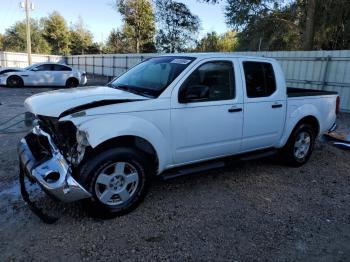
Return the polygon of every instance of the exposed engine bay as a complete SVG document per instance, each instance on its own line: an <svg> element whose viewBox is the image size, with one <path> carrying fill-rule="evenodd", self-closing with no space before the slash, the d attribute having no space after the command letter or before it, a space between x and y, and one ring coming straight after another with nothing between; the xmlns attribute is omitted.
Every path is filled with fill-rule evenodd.
<svg viewBox="0 0 350 262"><path fill-rule="evenodd" d="M74 167L78 166L84 156L86 148L89 145L84 132L78 130L73 123L69 121L59 122L57 118L53 117L41 116L37 116L32 125L38 125L42 130L50 135L53 141L64 157L70 164ZM41 154L50 154L47 143L44 138L38 137L38 144L42 147L37 151L41 151Z"/></svg>

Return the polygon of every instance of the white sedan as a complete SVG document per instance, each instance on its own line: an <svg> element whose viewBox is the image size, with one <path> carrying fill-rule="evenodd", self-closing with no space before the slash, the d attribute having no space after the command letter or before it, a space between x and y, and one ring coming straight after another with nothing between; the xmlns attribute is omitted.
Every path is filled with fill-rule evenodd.
<svg viewBox="0 0 350 262"><path fill-rule="evenodd" d="M15 68L17 69L12 68L7 70L3 73L0 72L0 85L4 85L10 87L37 86L55 86L76 87L80 85L85 85L87 81L86 73L79 70L66 65L54 63L41 63L29 66L23 69Z"/></svg>

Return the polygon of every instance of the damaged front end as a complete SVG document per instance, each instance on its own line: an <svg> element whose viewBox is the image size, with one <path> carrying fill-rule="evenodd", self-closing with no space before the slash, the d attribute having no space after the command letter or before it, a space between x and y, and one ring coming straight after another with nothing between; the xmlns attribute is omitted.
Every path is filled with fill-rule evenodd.
<svg viewBox="0 0 350 262"><path fill-rule="evenodd" d="M80 200L92 196L89 192L74 179L74 171L84 156L85 149L88 144L85 134L81 131L77 131L72 122L59 122L55 119L46 117L39 117L35 121L35 125L29 134L22 138L18 146L18 150L21 174L27 176L31 182L35 182L39 184L44 191L49 195L64 202L70 202ZM26 201L29 200L28 195L25 191L24 183L21 182L21 188L22 194ZM25 179L22 177L21 180Z"/></svg>

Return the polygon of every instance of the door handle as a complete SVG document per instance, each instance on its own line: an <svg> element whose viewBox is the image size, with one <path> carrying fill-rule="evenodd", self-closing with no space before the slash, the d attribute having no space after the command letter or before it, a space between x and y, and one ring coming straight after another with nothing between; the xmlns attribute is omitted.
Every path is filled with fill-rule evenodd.
<svg viewBox="0 0 350 262"><path fill-rule="evenodd" d="M230 107L232 108L228 109L229 114L230 113L239 112L243 111L242 108L234 107Z"/></svg>
<svg viewBox="0 0 350 262"><path fill-rule="evenodd" d="M280 104L274 104L270 107L275 108L280 108L284 105Z"/></svg>

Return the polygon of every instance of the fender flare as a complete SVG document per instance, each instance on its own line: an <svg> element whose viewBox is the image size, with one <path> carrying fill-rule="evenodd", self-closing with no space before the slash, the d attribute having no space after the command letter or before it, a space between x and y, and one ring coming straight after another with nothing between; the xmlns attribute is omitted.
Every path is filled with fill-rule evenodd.
<svg viewBox="0 0 350 262"><path fill-rule="evenodd" d="M301 120L307 117L313 117L317 120L319 127L320 131L324 130L321 124L320 118L321 119L320 113L316 106L315 106L311 104L306 104L299 107L292 108L287 114L288 114L286 118L286 125L284 131L284 133L281 139L279 144L276 146L279 148L283 147L287 142L294 129L298 124Z"/></svg>

